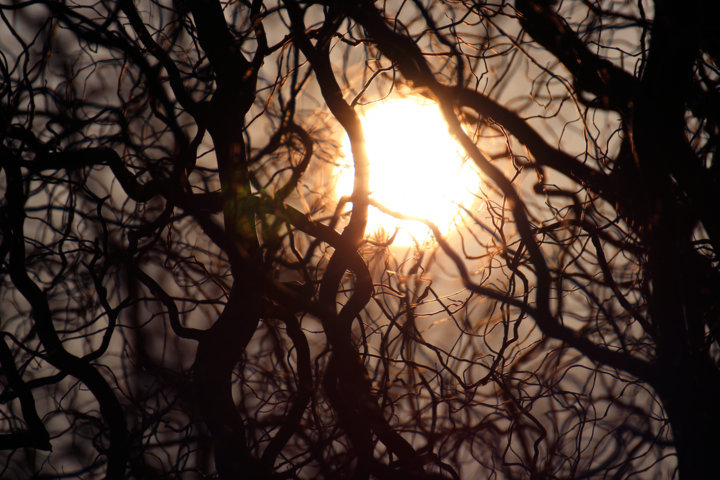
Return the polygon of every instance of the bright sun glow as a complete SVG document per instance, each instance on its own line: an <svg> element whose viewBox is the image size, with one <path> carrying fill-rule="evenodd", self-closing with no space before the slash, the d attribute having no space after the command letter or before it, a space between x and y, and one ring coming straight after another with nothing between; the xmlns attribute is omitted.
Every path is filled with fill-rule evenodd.
<svg viewBox="0 0 720 480"><path fill-rule="evenodd" d="M480 184L480 178L469 161L464 161L462 149L450 135L437 105L419 97L390 99L386 102L371 105L361 113L361 117L369 160L371 198L388 208L406 215L427 219L437 225L443 234L450 232L461 216L460 204L470 208ZM430 231L423 223L415 221L403 221L383 213L376 208L370 207L366 234L372 236L384 230L389 237L399 228L394 245L412 245L415 241L422 243L429 239ZM354 174L350 144L347 138L343 144L344 159L338 175L336 190L338 197L352 194Z"/></svg>

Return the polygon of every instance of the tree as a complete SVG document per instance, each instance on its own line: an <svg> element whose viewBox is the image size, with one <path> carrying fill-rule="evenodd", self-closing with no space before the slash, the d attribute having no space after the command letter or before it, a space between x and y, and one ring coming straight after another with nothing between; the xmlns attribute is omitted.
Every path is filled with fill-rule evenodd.
<svg viewBox="0 0 720 480"><path fill-rule="evenodd" d="M465 478L708 477L720 448L720 218L716 209L719 186L720 40L715 2L565 0L356 2L74 1L3 2L0 101L1 236L0 344L3 475L12 478L170 478L214 475L220 478ZM381 239L365 236L368 209L383 207L372 200L359 107L400 92L411 92L437 102L450 131L486 180L456 232L446 237L430 223L436 242L399 253ZM352 197L335 199L331 183L343 133L349 137L356 171ZM443 284L460 286L450 295Z"/></svg>

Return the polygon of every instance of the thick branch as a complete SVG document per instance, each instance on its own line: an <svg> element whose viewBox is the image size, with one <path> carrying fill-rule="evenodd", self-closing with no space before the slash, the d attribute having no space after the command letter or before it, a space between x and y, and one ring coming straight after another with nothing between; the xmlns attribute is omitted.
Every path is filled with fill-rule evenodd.
<svg viewBox="0 0 720 480"><path fill-rule="evenodd" d="M554 11L548 2L533 0L516 0L516 7L521 14L520 23L531 36L563 63L573 76L576 90L592 92L599 100L598 104L610 109L627 113L630 109L639 84L633 76L621 68L591 52L586 45L569 27L563 18Z"/></svg>

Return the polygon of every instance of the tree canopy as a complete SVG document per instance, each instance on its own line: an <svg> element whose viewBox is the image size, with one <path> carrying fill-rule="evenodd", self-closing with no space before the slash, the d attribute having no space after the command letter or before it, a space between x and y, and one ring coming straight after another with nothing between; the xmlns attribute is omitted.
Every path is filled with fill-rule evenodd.
<svg viewBox="0 0 720 480"><path fill-rule="evenodd" d="M720 38L717 2L576 0L238 1L193 0L3 1L0 11L0 476L10 478L595 478L709 478L720 450L720 223L717 194L720 190ZM450 134L483 180L451 231L378 203L369 184L371 166L361 120L365 108L399 97L422 98L437 105ZM373 209L426 226L432 240L401 248L392 231L371 233L365 226ZM339 196L335 188L342 159L354 163L353 193Z"/></svg>

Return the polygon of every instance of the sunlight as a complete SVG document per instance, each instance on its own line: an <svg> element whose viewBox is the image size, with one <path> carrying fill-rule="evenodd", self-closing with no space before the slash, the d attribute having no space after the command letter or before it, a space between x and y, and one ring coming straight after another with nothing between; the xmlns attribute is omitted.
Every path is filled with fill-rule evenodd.
<svg viewBox="0 0 720 480"><path fill-rule="evenodd" d="M437 105L421 97L406 97L392 99L368 106L361 114L370 166L370 189L372 198L389 209L407 215L426 219L436 224L443 234L450 232L460 217L460 205L470 208L480 184L480 177L469 161L465 161L462 149L450 135ZM394 244L407 246L432 240L430 231L422 222L399 220L371 206L366 231L367 236L390 237L399 228ZM338 197L351 195L354 177L350 144L346 136L342 147L343 155L337 176L336 193Z"/></svg>

